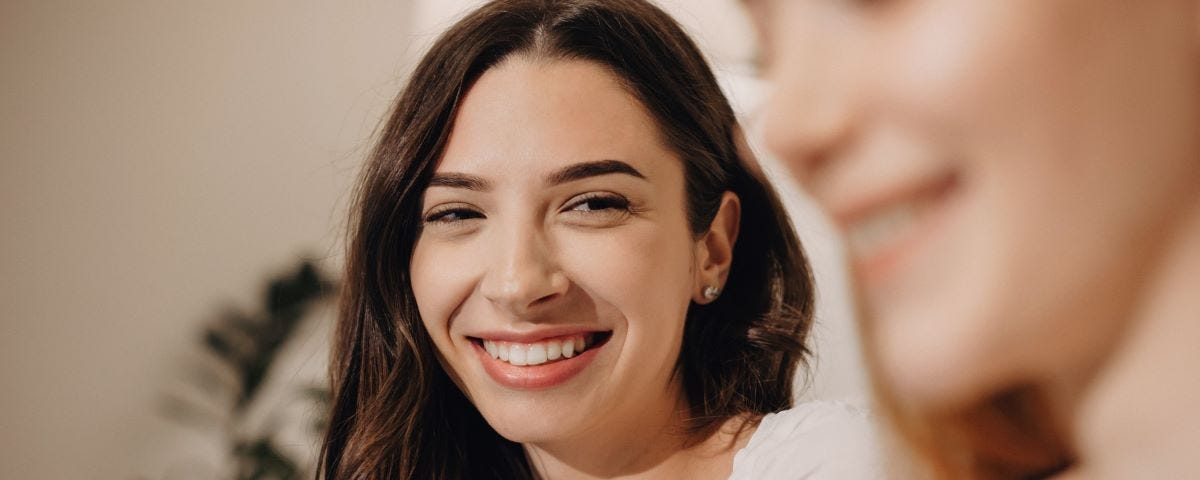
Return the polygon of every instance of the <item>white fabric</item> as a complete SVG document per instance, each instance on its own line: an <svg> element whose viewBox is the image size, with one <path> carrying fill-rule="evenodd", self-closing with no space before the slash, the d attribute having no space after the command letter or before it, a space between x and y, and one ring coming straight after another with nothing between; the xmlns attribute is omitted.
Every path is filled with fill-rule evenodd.
<svg viewBox="0 0 1200 480"><path fill-rule="evenodd" d="M782 412L766 415L746 446L736 453L730 480L821 479L849 480L885 478L878 442L873 421L865 411L845 403L828 401L814 401L801 404Z"/></svg>

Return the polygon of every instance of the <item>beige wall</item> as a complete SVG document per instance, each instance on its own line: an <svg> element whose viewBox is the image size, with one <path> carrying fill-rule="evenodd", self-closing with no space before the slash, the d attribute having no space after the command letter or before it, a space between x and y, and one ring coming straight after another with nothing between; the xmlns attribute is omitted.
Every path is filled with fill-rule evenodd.
<svg viewBox="0 0 1200 480"><path fill-rule="evenodd" d="M264 273L290 265L300 254L320 256L333 266L348 187L373 130L412 60L467 2L371 0L300 2L277 0L195 2L136 0L101 2L56 0L7 0L0 3L0 297L0 478L206 478L222 454L210 436L182 430L163 419L156 409L163 392L177 379L200 326L225 301L251 306ZM837 249L802 199L793 197L799 224L822 277L822 358L812 395L823 397L859 396L861 389ZM731 1L662 1L701 37L754 127L754 108L762 88L742 74L751 49L747 27ZM323 336L318 326L294 355L296 372L320 373Z"/></svg>

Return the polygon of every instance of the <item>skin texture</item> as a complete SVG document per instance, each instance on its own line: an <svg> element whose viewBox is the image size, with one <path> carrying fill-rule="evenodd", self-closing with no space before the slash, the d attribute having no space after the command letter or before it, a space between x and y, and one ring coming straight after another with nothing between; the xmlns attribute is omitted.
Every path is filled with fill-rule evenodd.
<svg viewBox="0 0 1200 480"><path fill-rule="evenodd" d="M646 476L729 471L733 450L711 447L729 436L719 435L688 450L680 433L687 404L673 370L679 354L686 311L690 302L705 303L702 288L724 282L737 232L738 201L727 193L712 230L696 237L687 225L682 163L660 140L658 129L645 109L604 69L588 62L514 57L484 73L465 96L435 175L472 175L487 184L480 189L433 185L424 194L422 212L426 220L412 257L412 285L423 322L438 349L442 363L492 427L507 438L524 444L536 468L549 478L584 478L622 475ZM526 332L566 325L613 332L587 368L560 386L531 391L504 387L486 375L470 337L487 331ZM623 161L641 174L611 173L560 183L551 182L552 174L577 163L603 160Z"/></svg>
<svg viewBox="0 0 1200 480"><path fill-rule="evenodd" d="M1173 443L1200 435L1194 421L1182 429L1174 419L1196 417L1180 405L1199 396L1196 375L1174 375L1181 365L1196 365L1196 354L1173 337L1196 334L1197 305L1179 291L1200 280L1196 250L1200 244L1200 119L1200 55L1196 1L1179 0L1018 0L1004 1L906 0L855 2L784 0L747 2L764 42L767 75L776 88L767 105L767 143L846 232L855 253L854 266L866 307L864 328L879 381L901 404L929 412L954 412L1021 385L1043 389L1081 459L1079 469L1110 463L1087 476L1122 478L1117 463L1135 457L1196 466ZM914 207L900 220L871 227L871 218L902 206ZM1160 407L1149 426L1132 427L1129 416L1153 404Z"/></svg>

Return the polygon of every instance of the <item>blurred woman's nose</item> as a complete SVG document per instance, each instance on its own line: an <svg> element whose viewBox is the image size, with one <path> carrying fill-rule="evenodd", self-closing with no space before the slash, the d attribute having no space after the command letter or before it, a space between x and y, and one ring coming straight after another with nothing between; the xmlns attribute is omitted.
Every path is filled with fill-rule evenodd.
<svg viewBox="0 0 1200 480"><path fill-rule="evenodd" d="M487 270L481 281L480 293L498 308L515 316L524 316L556 298L566 295L570 283L560 268L546 236L536 229L512 226L492 241L491 257L486 266Z"/></svg>
<svg viewBox="0 0 1200 480"><path fill-rule="evenodd" d="M854 121L863 71L854 55L855 47L846 31L829 32L829 25L814 27L815 20L808 20L774 36L769 77L772 91L767 101L764 116L764 137L768 148L784 162L796 178L808 183L831 158L849 137Z"/></svg>

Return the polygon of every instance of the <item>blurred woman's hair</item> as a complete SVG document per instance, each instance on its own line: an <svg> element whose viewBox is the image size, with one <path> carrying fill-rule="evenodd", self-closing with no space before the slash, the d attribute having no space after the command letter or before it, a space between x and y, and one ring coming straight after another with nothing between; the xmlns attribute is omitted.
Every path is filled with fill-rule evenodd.
<svg viewBox="0 0 1200 480"><path fill-rule="evenodd" d="M677 23L659 9L642 0L503 0L488 3L453 25L426 53L399 97L362 172L352 209L344 284L330 368L333 393L331 417L321 456L320 473L327 478L533 478L535 474L520 444L509 441L493 430L438 363L436 350L420 318L410 283L410 259L420 228L420 198L445 147L461 97L485 71L516 55L538 61L589 61L607 69L645 107L658 126L663 140L684 163L688 225L697 239L710 228L725 191L733 191L741 200L741 221L731 269L722 297L707 305L692 304L688 310L682 349L676 368L690 409L687 435L694 439L706 438L732 416L747 415L752 419L791 407L795 372L809 354L805 342L814 309L810 268L779 199L741 143L735 116L702 54Z"/></svg>

